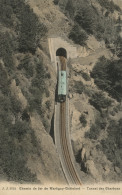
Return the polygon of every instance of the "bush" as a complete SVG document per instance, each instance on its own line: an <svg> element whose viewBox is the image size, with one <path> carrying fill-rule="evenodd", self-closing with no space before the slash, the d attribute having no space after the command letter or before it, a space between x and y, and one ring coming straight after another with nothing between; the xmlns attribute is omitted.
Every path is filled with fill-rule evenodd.
<svg viewBox="0 0 122 195"><path fill-rule="evenodd" d="M93 105L98 111L102 112L102 109L108 109L109 106L111 106L112 100L110 100L110 99L105 97L103 93L104 92L97 92L93 94L89 101L91 105Z"/></svg>
<svg viewBox="0 0 122 195"><path fill-rule="evenodd" d="M96 125L92 125L90 129L90 132L86 132L85 135L86 138L97 140L98 136L99 136L98 131L99 133L98 127L97 129Z"/></svg>
<svg viewBox="0 0 122 195"><path fill-rule="evenodd" d="M81 71L82 76L86 81L90 81L91 80L90 76L86 73Z"/></svg>
<svg viewBox="0 0 122 195"><path fill-rule="evenodd" d="M40 43L40 38L44 36L47 30L43 24L41 24L37 16L34 14L32 9L26 4L24 0L0 0L0 22L3 28L0 34L0 60L1 58L0 67L0 128L0 164L1 170L6 176L8 181L25 182L36 182L37 180L35 174L32 174L26 164L27 158L25 147L23 144L23 140L28 142L30 145L30 150L32 149L36 154L40 155L39 151L40 152L37 139L33 130L30 125L29 115L26 110L23 111L21 103L15 97L11 95L10 83L13 78L17 81L17 85L19 85L19 81L20 79L16 73L20 69L22 74L24 71L26 78L32 78L28 81L32 81L32 85L30 89L29 89L31 93L28 92L27 88L22 88L22 91L24 91L30 100L29 102L32 109L36 109L42 115L42 109L41 105L43 93L45 92L45 85L44 81L46 77L50 79L50 74L46 73L43 65L41 60L39 57L35 57L35 62L33 55L29 55L28 52L34 53L36 49ZM15 64L13 56L19 52L27 52L23 59L20 63L17 71ZM20 54L18 60L19 62L23 55Z"/></svg>
<svg viewBox="0 0 122 195"><path fill-rule="evenodd" d="M28 132L26 131L30 131L30 129L27 123L23 121L18 121L14 124L16 125L12 125L10 131L9 130L9 135L16 138L17 140L21 141L26 133Z"/></svg>
<svg viewBox="0 0 122 195"><path fill-rule="evenodd" d="M7 94L9 89L9 81L7 73L5 70L5 69L1 63L0 64L0 89L3 94Z"/></svg>
<svg viewBox="0 0 122 195"><path fill-rule="evenodd" d="M3 60L5 65L10 72L14 67L13 59L12 55L16 48L15 47L16 43L14 46L14 37L10 36L12 35L7 32L5 33L1 33L0 31L0 49L1 53L0 51L0 56Z"/></svg>
<svg viewBox="0 0 122 195"><path fill-rule="evenodd" d="M60 0L55 0L53 1L55 5L58 5L59 1Z"/></svg>
<svg viewBox="0 0 122 195"><path fill-rule="evenodd" d="M122 85L121 81L122 75L122 65L121 67L122 60L111 61L106 59L105 57L101 57L94 67L91 73L91 75L94 79L95 80L95 84L101 89L107 91L112 97L118 99L116 100L120 101L122 97Z"/></svg>
<svg viewBox="0 0 122 195"><path fill-rule="evenodd" d="M41 110L42 100L42 94L38 87L33 87L31 86L29 90L31 94L31 96L30 94L27 98L29 103L29 109L32 113L33 110L36 110L39 114Z"/></svg>
<svg viewBox="0 0 122 195"><path fill-rule="evenodd" d="M0 140L0 144L2 144L2 147L0 147L0 151L2 156L1 161L1 167L3 170L3 171L7 176L9 181L16 181L23 182L21 181L29 182L33 182L37 181L37 179L35 175L31 173L31 171L26 167L26 163L25 156L24 152L21 146L16 146L12 139L10 137L6 137L5 136L3 140ZM9 139L7 140L6 138L7 138Z"/></svg>
<svg viewBox="0 0 122 195"><path fill-rule="evenodd" d="M98 0L98 1L102 7L106 8L108 10L112 13L116 10L119 11L121 11L121 8L117 5L113 3L115 2L111 1L110 2L107 0Z"/></svg>
<svg viewBox="0 0 122 195"><path fill-rule="evenodd" d="M82 94L84 90L84 86L82 82L83 81L75 81L74 88L75 92L81 94Z"/></svg>
<svg viewBox="0 0 122 195"><path fill-rule="evenodd" d="M19 35L18 37L19 45L19 51L22 52L29 52L34 53L39 44L40 40L40 38L44 36L47 31L47 29L44 24L40 23L40 22L37 16L33 12L33 10L28 6L30 5L26 5L24 0L16 0L12 1L8 0L7 2L4 0L0 0L1 9L0 14L1 17L0 17L2 24L8 27L13 27Z"/></svg>
<svg viewBox="0 0 122 195"><path fill-rule="evenodd" d="M42 122L44 126L46 131L49 132L50 128L49 124L47 120L48 119L43 118L43 121Z"/></svg>
<svg viewBox="0 0 122 195"><path fill-rule="evenodd" d="M116 42L116 37L118 33L116 28L115 27L116 21L110 17L109 18L110 12L114 12L112 11L116 10L120 12L121 12L121 9L115 4L111 1L110 3L108 0L98 0L98 1L102 7L101 9L101 11L91 2L87 0L77 0L75 1L71 0L67 0L67 1L59 3L58 4L62 9L71 22L72 21L73 21L75 25L79 25L81 29L85 31L87 35L88 34L93 34L99 41L104 40L104 41L109 43L110 44L114 42ZM75 42L76 39L76 44L79 44L80 44L80 34L79 32L77 37L76 34L77 35L73 29L71 32L71 39ZM105 17L103 12L104 10L104 8L103 7L106 7L106 12ZM81 45L84 45L84 42L82 38L81 40ZM79 39L79 43L78 42Z"/></svg>
<svg viewBox="0 0 122 195"><path fill-rule="evenodd" d="M26 156L23 149L21 142L25 137L26 133L31 133L32 130L27 122L19 121L17 119L18 108L16 112L15 106L15 104L13 108L14 101L13 98L11 102L11 97L5 97L0 96L0 105L1 109L0 114L0 128L1 126L0 135L0 155L1 153L0 164L1 168L5 174L8 180L13 181L17 181L21 182L23 181L28 182L33 182L37 181L36 176L33 174L31 172L26 166ZM14 112L16 119L16 123L12 124L13 109L14 107Z"/></svg>
<svg viewBox="0 0 122 195"><path fill-rule="evenodd" d="M0 0L0 7L1 5L0 12L0 22L6 26L9 27L13 26L13 23L14 21L12 17L13 15L13 9L10 4L9 6L9 2L7 5L6 3L4 0Z"/></svg>
<svg viewBox="0 0 122 195"><path fill-rule="evenodd" d="M105 25L102 21L99 20L97 24L96 22L95 33L95 37L99 40L100 40L104 39Z"/></svg>
<svg viewBox="0 0 122 195"><path fill-rule="evenodd" d="M49 109L50 109L51 105L51 103L48 99L45 104L46 104L46 108Z"/></svg>
<svg viewBox="0 0 122 195"><path fill-rule="evenodd" d="M73 40L75 42L73 43L79 44L83 46L86 44L87 43L85 43L88 38L88 37L87 33L83 30L81 30L81 29L78 25L74 25L70 33L69 34L69 38Z"/></svg>
<svg viewBox="0 0 122 195"><path fill-rule="evenodd" d="M19 101L13 96L10 97L10 99L12 108L11 112L12 110L12 113L16 115L22 111L22 106L20 102L21 101Z"/></svg>
<svg viewBox="0 0 122 195"><path fill-rule="evenodd" d="M99 136L101 131L104 130L105 130L106 124L105 119L104 119L100 117L101 118L97 118L94 125L93 123L92 125L89 132L86 132L85 135L86 138L97 140Z"/></svg>
<svg viewBox="0 0 122 195"><path fill-rule="evenodd" d="M45 34L47 31L46 27L42 24L40 23L38 18L28 6L24 6L26 7L22 10L22 12L20 16L21 26L19 38L19 48L20 52L28 52L35 53L36 49L39 45L40 38L45 35Z"/></svg>
<svg viewBox="0 0 122 195"><path fill-rule="evenodd" d="M114 52L118 57L120 57L121 60L122 58L122 37L120 36L118 36L115 41L115 45Z"/></svg>
<svg viewBox="0 0 122 195"><path fill-rule="evenodd" d="M84 127L86 127L87 122L86 118L87 117L83 114L82 113L79 119L81 123L83 126Z"/></svg>
<svg viewBox="0 0 122 195"><path fill-rule="evenodd" d="M121 118L118 122L114 121L115 120L111 121L110 120L110 125L108 127L108 135L107 139L103 140L101 140L101 144L103 152L104 152L108 159L109 160L112 162L113 162L114 166L116 166L120 168L121 170L121 159L122 161L121 156L122 156L121 153L121 149L120 151L122 140L121 132L122 130L122 120Z"/></svg>
<svg viewBox="0 0 122 195"><path fill-rule="evenodd" d="M89 34L93 34L93 32L95 24L95 14L92 8L85 3L86 4L82 4L82 5L78 11L77 11L75 16L75 20L79 25L80 26Z"/></svg>
<svg viewBox="0 0 122 195"><path fill-rule="evenodd" d="M28 55L26 55L23 60L21 60L19 65L18 68L20 70L24 69L25 70L25 74L27 78L33 77L34 73L34 64L32 62L33 59Z"/></svg>

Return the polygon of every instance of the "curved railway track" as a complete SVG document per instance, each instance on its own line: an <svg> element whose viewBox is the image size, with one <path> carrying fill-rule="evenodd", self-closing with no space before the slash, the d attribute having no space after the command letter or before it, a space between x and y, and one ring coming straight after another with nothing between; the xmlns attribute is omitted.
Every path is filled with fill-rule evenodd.
<svg viewBox="0 0 122 195"><path fill-rule="evenodd" d="M60 103L60 125L59 129L60 135L60 140L62 152L66 168L67 168L67 171L70 177L71 183L71 184L76 185L81 185L81 182L78 176L73 163L72 160L70 153L69 147L68 144L67 136L66 131L66 102L62 102L64 103ZM61 70L66 70L66 59L64 57L60 56L59 59L60 57L61 66Z"/></svg>
<svg viewBox="0 0 122 195"><path fill-rule="evenodd" d="M67 167L67 170L70 176L72 183L73 184L77 185L81 185L81 181L80 181L78 176L75 170L74 165L71 158L68 145L67 141L66 132L66 103L64 102L65 103L61 103L60 108L60 121L61 119L60 124L61 124L60 131L60 138L62 149L62 151L66 167Z"/></svg>

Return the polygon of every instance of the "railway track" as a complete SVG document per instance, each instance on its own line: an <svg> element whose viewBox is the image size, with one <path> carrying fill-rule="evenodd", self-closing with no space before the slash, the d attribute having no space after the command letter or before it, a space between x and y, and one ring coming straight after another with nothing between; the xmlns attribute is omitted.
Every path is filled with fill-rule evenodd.
<svg viewBox="0 0 122 195"><path fill-rule="evenodd" d="M60 124L61 124L60 131L60 138L62 149L62 151L64 159L65 164L67 168L68 173L70 176L72 183L70 184L81 185L81 181L80 181L78 176L75 170L74 165L71 158L68 145L67 141L66 132L66 103L64 102L65 103L61 103L60 108L60 121L61 119Z"/></svg>
<svg viewBox="0 0 122 195"><path fill-rule="evenodd" d="M81 185L81 182L78 176L73 163L72 160L68 144L67 136L66 131L66 102L62 102L64 103L60 103L60 128L59 126L60 138L61 148L64 160L65 165L69 176L70 178L71 184L76 185ZM61 70L66 70L66 59L64 57L60 56L59 59L60 57L61 66Z"/></svg>

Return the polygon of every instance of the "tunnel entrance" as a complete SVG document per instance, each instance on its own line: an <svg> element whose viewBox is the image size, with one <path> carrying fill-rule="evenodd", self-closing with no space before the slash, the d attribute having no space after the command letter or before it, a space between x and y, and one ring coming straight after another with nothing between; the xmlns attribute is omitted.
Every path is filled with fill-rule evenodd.
<svg viewBox="0 0 122 195"><path fill-rule="evenodd" d="M63 57L67 58L67 53L66 49L62 48L58 48L60 49L57 49L56 54L56 56L65 56Z"/></svg>

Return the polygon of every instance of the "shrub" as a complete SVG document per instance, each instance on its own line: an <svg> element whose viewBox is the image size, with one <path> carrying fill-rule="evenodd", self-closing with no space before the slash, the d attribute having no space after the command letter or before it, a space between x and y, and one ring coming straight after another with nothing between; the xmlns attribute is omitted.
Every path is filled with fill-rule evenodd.
<svg viewBox="0 0 122 195"><path fill-rule="evenodd" d="M112 100L110 100L110 99L105 97L103 93L104 92L97 92L93 94L89 101L91 105L93 105L98 111L102 112L102 109L107 109L110 105L111 107Z"/></svg>
<svg viewBox="0 0 122 195"><path fill-rule="evenodd" d="M36 176L33 174L31 172L26 166L26 158L21 142L25 136L26 134L31 132L31 129L28 123L21 121L16 120L16 124L12 124L12 119L11 115L13 114L13 106L14 102L12 101L11 103L11 98L6 97L2 96L4 97L0 97L0 105L1 109L0 114L0 125L1 129L0 134L0 155L1 153L0 164L1 168L5 174L8 180L21 182L23 181L27 182L28 181L33 182L37 181ZM15 109L14 112L15 114Z"/></svg>
<svg viewBox="0 0 122 195"><path fill-rule="evenodd" d="M97 140L99 136L101 131L104 130L105 130L106 124L105 119L104 119L100 117L96 119L95 124L92 124L91 129L90 127L90 131L85 133L85 137L91 139Z"/></svg>
<svg viewBox="0 0 122 195"><path fill-rule="evenodd" d="M119 101L121 100L122 94L122 85L121 81L122 75L122 65L121 67L122 60L111 61L106 59L105 57L101 57L94 67L91 73L91 75L94 79L95 80L95 84L101 89L107 91L112 97L117 99Z"/></svg>
<svg viewBox="0 0 122 195"><path fill-rule="evenodd" d="M69 19L71 21L76 25L78 24L82 30L83 29L86 33L87 34L92 34L99 40L104 40L105 42L110 44L111 43L116 42L116 37L118 33L115 27L116 21L110 17L109 16L110 12L112 12L115 10L119 10L117 11L121 12L121 10L118 5L117 7L112 1L110 2L107 0L98 0L98 1L101 5L102 6L101 11L91 2L87 0L77 0L75 1L71 0L67 0L67 1L59 3L58 4L62 9L66 15ZM73 29L71 32L71 38L75 43L75 39L77 44L80 44L80 33L75 32ZM104 17L103 9L104 11L103 7L106 7L106 13ZM85 41L84 42L81 38L81 45L84 45ZM79 43L78 42L79 39Z"/></svg>
<svg viewBox="0 0 122 195"><path fill-rule="evenodd" d="M95 24L95 14L92 8L85 3L86 4L82 4L82 5L78 11L77 11L75 16L75 20L87 33L92 34L93 34L93 32Z"/></svg>
<svg viewBox="0 0 122 195"><path fill-rule="evenodd" d="M69 34L69 38L73 40L75 42L73 43L79 44L83 46L86 44L87 43L85 43L88 38L88 37L87 33L83 30L80 30L82 29L78 26L80 25L74 25L70 33Z"/></svg>
<svg viewBox="0 0 122 195"><path fill-rule="evenodd" d="M65 13L67 16L72 18L72 21L74 19L74 15L75 11L74 4L73 0L68 0L66 3L65 11L66 9Z"/></svg>
<svg viewBox="0 0 122 195"><path fill-rule="evenodd" d="M122 58L122 37L120 36L118 36L115 41L115 46L114 51L117 56L121 58Z"/></svg>
<svg viewBox="0 0 122 195"><path fill-rule="evenodd" d="M82 113L79 119L81 123L83 126L84 127L86 127L87 122L86 118L87 117L83 114Z"/></svg>
<svg viewBox="0 0 122 195"><path fill-rule="evenodd" d="M90 76L86 73L81 71L82 76L86 81L90 81L91 80Z"/></svg>
<svg viewBox="0 0 122 195"><path fill-rule="evenodd" d="M50 109L51 103L48 99L45 104L46 104L47 109Z"/></svg>
<svg viewBox="0 0 122 195"><path fill-rule="evenodd" d="M55 5L58 5L59 1L60 0L55 0L53 1Z"/></svg>
<svg viewBox="0 0 122 195"><path fill-rule="evenodd" d="M43 121L42 121L46 131L49 132L49 128L50 128L48 121L44 118L43 117Z"/></svg>
<svg viewBox="0 0 122 195"><path fill-rule="evenodd" d="M0 62L0 89L3 94L7 94L9 89L9 81L7 73L5 70L5 69Z"/></svg>
<svg viewBox="0 0 122 195"><path fill-rule="evenodd" d="M31 129L31 142L33 146L34 147L38 150L39 145L34 131L35 130Z"/></svg>
<svg viewBox="0 0 122 195"><path fill-rule="evenodd" d="M83 81L75 81L74 88L75 92L81 94L82 94L84 90L84 86L82 82Z"/></svg>
<svg viewBox="0 0 122 195"><path fill-rule="evenodd" d="M105 26L104 22L103 22L99 20L96 24L95 31L95 37L99 40L105 39L104 38L104 33L106 29L105 30Z"/></svg>
<svg viewBox="0 0 122 195"><path fill-rule="evenodd" d="M35 53L36 49L39 45L40 38L45 35L45 34L47 31L46 27L42 24L40 23L38 18L28 6L24 6L26 7L22 10L22 12L20 16L21 26L19 38L19 50L22 52L28 52Z"/></svg>
<svg viewBox="0 0 122 195"><path fill-rule="evenodd" d="M98 136L99 136L98 131L99 133L99 130L96 125L92 125L90 129L90 132L86 132L85 135L86 138L97 140Z"/></svg>
<svg viewBox="0 0 122 195"><path fill-rule="evenodd" d="M1 53L0 51L0 56L3 60L5 65L10 72L12 68L13 69L14 66L13 59L12 55L15 49L14 40L12 36L7 32L5 33L1 33L0 31L0 49Z"/></svg>
<svg viewBox="0 0 122 195"><path fill-rule="evenodd" d="M108 129L109 136L111 137L111 140L117 144L118 148L120 148L122 139L121 135L122 127L122 118L120 118L118 122L117 122L113 120L111 121L109 126Z"/></svg>
<svg viewBox="0 0 122 195"><path fill-rule="evenodd" d="M107 0L98 0L98 1L102 7L104 7L108 10L113 13L115 11L113 10L121 11L121 8L117 5L113 3L115 2L111 1L110 2Z"/></svg>
<svg viewBox="0 0 122 195"><path fill-rule="evenodd" d="M12 109L12 113L16 115L20 112L22 111L22 107L20 102L13 96L10 97Z"/></svg>
<svg viewBox="0 0 122 195"><path fill-rule="evenodd" d="M109 160L114 163L113 164L113 165L118 167L121 168L121 149L120 151L122 139L121 133L122 129L122 119L118 120L120 121L116 121L114 120L110 121L109 125L107 129L108 135L106 139L102 139L100 142L101 146L100 144L100 149L103 150L104 153L108 159Z"/></svg>
<svg viewBox="0 0 122 195"><path fill-rule="evenodd" d="M29 182L33 182L37 181L36 177L35 175L31 173L31 171L27 168L26 163L24 152L21 146L15 146L15 144L10 137L8 137L9 139L4 138L2 142L2 140L0 140L0 143L2 143L2 148L1 146L0 151L2 156L1 161L1 166L3 170L3 171L7 176L9 181L16 181L23 182L21 181Z"/></svg>
<svg viewBox="0 0 122 195"><path fill-rule="evenodd" d="M30 87L30 89L29 89L31 93L31 96L29 97L27 97L29 102L29 109L32 113L33 110L35 110L40 114L41 113L42 99L42 95L43 95L39 89L38 87Z"/></svg>
<svg viewBox="0 0 122 195"><path fill-rule="evenodd" d="M27 54L22 61L21 59L19 66L18 67L19 70L24 69L25 70L25 74L27 78L33 77L34 73L34 64L32 62L33 59L29 56Z"/></svg>
<svg viewBox="0 0 122 195"><path fill-rule="evenodd" d="M1 4L0 13L0 22L6 26L9 27L13 26L13 22L14 22L12 17L13 15L13 10L10 4L9 6L9 3L7 4L6 5L5 1L1 0L0 1L0 6Z"/></svg>
<svg viewBox="0 0 122 195"><path fill-rule="evenodd" d="M17 140L21 141L26 133L29 131L30 131L30 129L28 125L29 124L24 121L18 121L14 124L16 125L12 125L9 131L9 135L16 138Z"/></svg>

